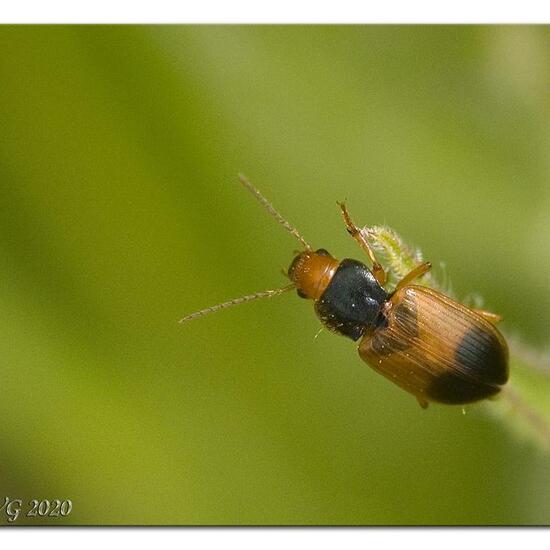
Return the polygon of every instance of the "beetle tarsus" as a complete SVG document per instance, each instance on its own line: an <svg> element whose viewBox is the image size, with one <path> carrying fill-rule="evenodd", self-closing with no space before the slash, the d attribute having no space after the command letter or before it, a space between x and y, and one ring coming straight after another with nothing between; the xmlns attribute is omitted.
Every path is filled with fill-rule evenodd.
<svg viewBox="0 0 550 550"><path fill-rule="evenodd" d="M417 400L422 409L427 409L429 404L429 402L425 399L421 397L417 396Z"/></svg>

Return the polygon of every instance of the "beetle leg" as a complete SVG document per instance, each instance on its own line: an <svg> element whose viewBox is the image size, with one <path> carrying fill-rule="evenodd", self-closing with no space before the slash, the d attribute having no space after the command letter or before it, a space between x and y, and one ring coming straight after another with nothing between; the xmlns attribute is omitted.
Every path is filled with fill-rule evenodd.
<svg viewBox="0 0 550 550"><path fill-rule="evenodd" d="M416 396L418 402L421 407L421 408L425 409L428 407L429 403L427 400L419 396Z"/></svg>
<svg viewBox="0 0 550 550"><path fill-rule="evenodd" d="M486 320L493 324L497 324L498 322L502 321L502 316L498 314L484 310L480 309L475 309L474 312Z"/></svg>
<svg viewBox="0 0 550 550"><path fill-rule="evenodd" d="M380 285L384 285L387 279L387 276L385 270L377 260L373 251L359 228L352 221L346 206L343 202L336 203L340 206L346 227L348 232L366 253L372 264L372 273Z"/></svg>
<svg viewBox="0 0 550 550"><path fill-rule="evenodd" d="M423 262L417 266L406 275L397 285L394 291L395 292L401 288L408 285L414 280L420 277L429 271L432 267L431 262Z"/></svg>

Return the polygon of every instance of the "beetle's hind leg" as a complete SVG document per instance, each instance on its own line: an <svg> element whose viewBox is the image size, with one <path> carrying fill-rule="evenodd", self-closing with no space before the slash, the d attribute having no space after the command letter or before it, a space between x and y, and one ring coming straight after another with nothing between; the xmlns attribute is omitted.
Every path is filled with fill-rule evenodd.
<svg viewBox="0 0 550 550"><path fill-rule="evenodd" d="M374 253L360 229L352 221L346 206L343 202L336 203L340 206L345 224L348 232L366 253L372 264L372 273L380 285L384 285L387 279L387 275L384 269L379 262L378 262Z"/></svg>
<svg viewBox="0 0 550 550"><path fill-rule="evenodd" d="M495 313L480 309L475 309L474 312L492 324L496 325L498 323L503 319L501 315Z"/></svg>
<svg viewBox="0 0 550 550"><path fill-rule="evenodd" d="M421 407L422 409L426 409L428 407L429 403L425 398L418 396L416 396L418 403Z"/></svg>

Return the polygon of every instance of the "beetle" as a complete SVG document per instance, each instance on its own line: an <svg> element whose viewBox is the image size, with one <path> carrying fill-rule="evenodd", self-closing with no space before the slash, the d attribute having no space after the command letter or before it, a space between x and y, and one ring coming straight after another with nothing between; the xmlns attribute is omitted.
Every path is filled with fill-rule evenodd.
<svg viewBox="0 0 550 550"><path fill-rule="evenodd" d="M239 175L240 181L281 225L299 240L305 250L296 253L286 274L291 281L289 285L244 296L196 312L181 319L182 323L231 306L258 299L272 297L294 289L301 298L312 300L315 312L323 325L332 332L345 336L356 342L360 357L376 371L415 397L422 407L426 408L430 402L463 405L494 396L508 380L508 348L505 340L495 326L502 318L498 315L481 309L471 309L440 292L413 282L431 269L430 262L421 263L399 281L392 291L386 289L387 275L362 231L354 223L345 204L339 203L346 229L366 254L372 268L355 259L338 260L324 249L314 250L295 228L288 223L246 177Z"/></svg>

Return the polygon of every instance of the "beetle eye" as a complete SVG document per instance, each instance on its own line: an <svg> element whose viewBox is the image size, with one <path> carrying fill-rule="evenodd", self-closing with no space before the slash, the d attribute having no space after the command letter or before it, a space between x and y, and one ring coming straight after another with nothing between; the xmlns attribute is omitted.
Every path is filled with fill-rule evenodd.
<svg viewBox="0 0 550 550"><path fill-rule="evenodd" d="M331 256L329 252L325 249L321 248L321 249L316 250L316 254L324 256Z"/></svg>
<svg viewBox="0 0 550 550"><path fill-rule="evenodd" d="M288 276L292 279L293 274L296 268L296 267L301 259L301 254L298 254L293 260L288 270Z"/></svg>
<svg viewBox="0 0 550 550"><path fill-rule="evenodd" d="M299 289L297 289L297 293L300 298L306 299L308 298L306 294L304 293Z"/></svg>

